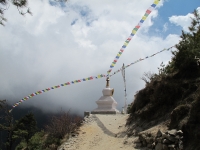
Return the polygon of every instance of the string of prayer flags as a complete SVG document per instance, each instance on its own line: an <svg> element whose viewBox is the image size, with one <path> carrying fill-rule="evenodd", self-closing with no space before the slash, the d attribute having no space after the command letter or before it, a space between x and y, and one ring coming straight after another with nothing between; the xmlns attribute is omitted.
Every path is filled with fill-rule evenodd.
<svg viewBox="0 0 200 150"><path fill-rule="evenodd" d="M74 84L79 83L85 81L87 81L101 78L106 77L106 75L100 74L96 76L92 76L85 78L81 79L72 81L71 82L67 82L59 85L50 87L43 90L38 91L27 96L23 98L18 102L13 105L11 110L8 111L11 112L13 108L17 107L19 105L23 102L37 95L41 94L45 92L47 92L54 89L60 88L60 87Z"/></svg>
<svg viewBox="0 0 200 150"><path fill-rule="evenodd" d="M167 49L164 49L156 53L151 55L152 56L148 56L142 59L141 58L130 64L125 66L124 69L125 69L131 66L132 65L144 60L154 56L164 51L172 49L174 46L171 47ZM111 77L122 70L122 68L119 69L110 75L108 76Z"/></svg>
<svg viewBox="0 0 200 150"><path fill-rule="evenodd" d="M120 57L131 40L134 35L135 35L138 30L142 25L146 19L152 11L153 10L154 10L156 6L160 1L161 0L155 0L154 3L150 6L151 7L147 9L143 17L142 18L132 31L130 35L124 43L120 50L114 59L110 66L110 68L107 72L108 75L106 76L110 76L109 75L117 62Z"/></svg>

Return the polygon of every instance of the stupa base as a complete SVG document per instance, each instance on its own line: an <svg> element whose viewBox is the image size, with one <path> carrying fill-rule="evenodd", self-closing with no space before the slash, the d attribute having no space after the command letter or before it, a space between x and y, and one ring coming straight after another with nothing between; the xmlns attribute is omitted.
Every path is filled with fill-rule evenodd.
<svg viewBox="0 0 200 150"><path fill-rule="evenodd" d="M117 110L94 110L90 113L93 114L116 114L120 112Z"/></svg>

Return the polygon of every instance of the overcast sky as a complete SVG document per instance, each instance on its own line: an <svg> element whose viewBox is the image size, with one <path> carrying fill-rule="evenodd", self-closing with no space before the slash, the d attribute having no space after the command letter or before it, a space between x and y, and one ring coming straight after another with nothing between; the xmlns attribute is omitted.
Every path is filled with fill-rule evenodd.
<svg viewBox="0 0 200 150"><path fill-rule="evenodd" d="M0 99L7 99L12 105L24 97L34 92L67 82L100 74L106 74L110 65L134 27L135 27L154 0L147 0L143 1L133 0L118 1L114 0L70 0L66 3L61 4L46 0L29 0L29 6L34 16L28 15L24 16L20 16L17 9L11 5L7 11L5 11L5 16L8 20L4 27L0 25L0 81L1 85L0 94ZM131 41L115 66L113 72L119 69L124 62L127 65L139 59L153 54L165 48L168 48L178 43L180 39L181 30L186 30L191 21L190 17L194 9L200 9L200 0L162 0L153 12L148 17ZM102 89L106 86L105 77L97 80L88 81L52 90L34 97L22 103L19 107L35 106L41 108L46 111L56 111L60 108L69 109L70 107L73 112L77 111L81 114L85 111L91 111L97 107L96 102L102 95ZM158 73L158 68L163 61L166 64L171 59L172 55L170 51L165 51L150 58L140 62L126 69L127 93L127 102L131 103L137 91L145 87L145 83L141 78L145 72L150 71L154 73ZM117 108L121 111L124 104L124 87L122 75L119 72L110 79L110 87L115 89L114 97L118 104Z"/></svg>

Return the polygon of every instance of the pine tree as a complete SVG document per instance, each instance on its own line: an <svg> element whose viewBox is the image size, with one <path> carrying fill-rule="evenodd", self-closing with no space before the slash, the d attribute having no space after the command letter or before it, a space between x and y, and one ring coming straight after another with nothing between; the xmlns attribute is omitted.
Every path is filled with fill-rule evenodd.
<svg viewBox="0 0 200 150"><path fill-rule="evenodd" d="M37 132L37 123L34 117L33 113L29 113L23 117L17 121L16 120L16 124L13 137L15 139L20 139L21 141L25 141L26 145L26 149L28 149L29 143L29 141L33 135Z"/></svg>
<svg viewBox="0 0 200 150"><path fill-rule="evenodd" d="M7 134L7 136L4 144L2 143L1 142L1 147L4 147L5 146L7 150L11 150L12 149L13 141L14 143L12 136L13 136L14 124L13 117L11 113L9 111L8 106L6 102L6 100L0 100L0 122L1 120L0 127L0 131L2 132L6 132Z"/></svg>
<svg viewBox="0 0 200 150"><path fill-rule="evenodd" d="M189 29L189 32L182 31L182 35L180 37L182 38L180 42L176 45L177 50L171 53L174 55L172 59L172 61L167 67L168 72L170 73L174 72L172 73L178 72L179 75L183 77L195 77L199 75L199 69L197 61L198 60L194 58L200 58L200 15L198 11L196 10L193 12L194 16L192 19L191 17L192 21L191 26L187 29Z"/></svg>

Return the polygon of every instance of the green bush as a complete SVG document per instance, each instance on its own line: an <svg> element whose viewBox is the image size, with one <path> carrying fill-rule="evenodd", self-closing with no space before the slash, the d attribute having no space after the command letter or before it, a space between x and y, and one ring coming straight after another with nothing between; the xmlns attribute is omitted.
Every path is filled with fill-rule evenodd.
<svg viewBox="0 0 200 150"><path fill-rule="evenodd" d="M51 150L55 149L56 150L57 148L61 143L61 139L59 138L57 138L51 135L48 135L45 141L44 142L44 149L47 150Z"/></svg>
<svg viewBox="0 0 200 150"><path fill-rule="evenodd" d="M43 141L45 133L42 131L40 132L38 132L33 135L29 141L29 149L34 150L42 150L43 149L43 145L44 139Z"/></svg>
<svg viewBox="0 0 200 150"><path fill-rule="evenodd" d="M182 104L184 105L180 105L178 106L172 111L171 116L170 128L177 128L181 121L183 119L187 117L188 117L191 106L187 104ZM187 120L184 121L187 122Z"/></svg>

